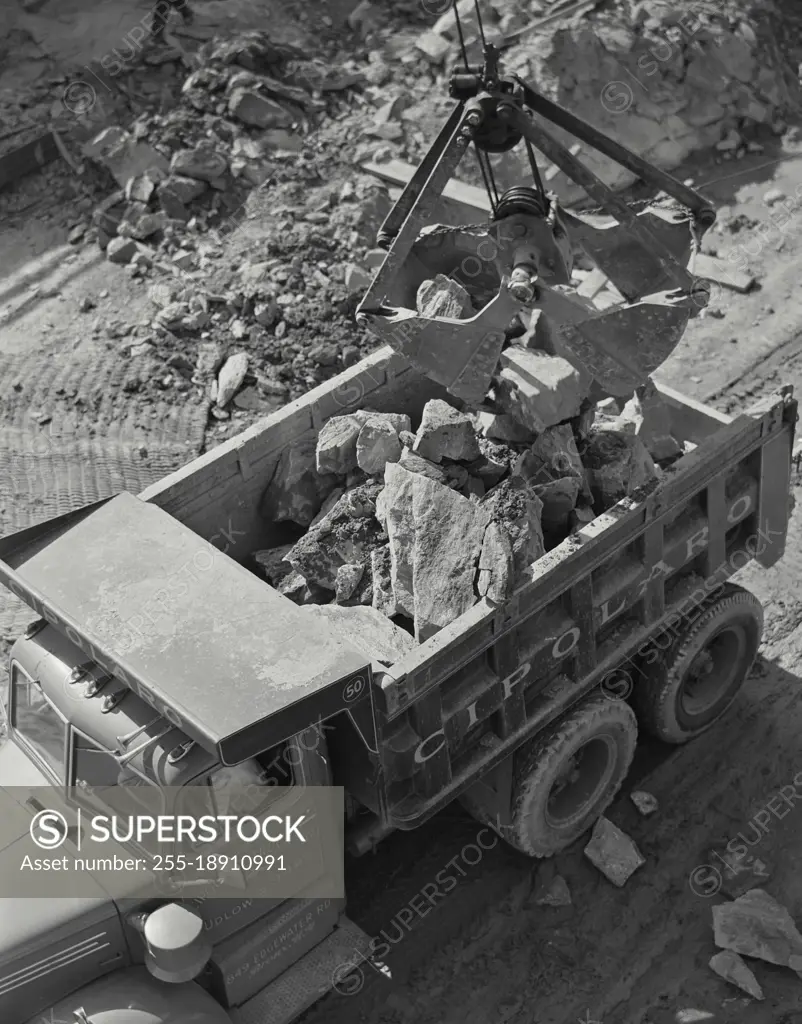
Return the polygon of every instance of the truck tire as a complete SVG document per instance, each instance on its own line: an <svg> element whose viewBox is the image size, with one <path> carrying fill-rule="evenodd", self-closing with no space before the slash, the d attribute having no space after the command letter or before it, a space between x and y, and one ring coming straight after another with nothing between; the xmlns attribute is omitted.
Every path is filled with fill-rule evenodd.
<svg viewBox="0 0 802 1024"><path fill-rule="evenodd" d="M644 677L636 683L633 701L642 728L660 740L673 744L682 744L696 737L715 723L731 705L749 673L758 651L763 627L763 610L758 598L736 585L726 584L722 593L710 602L653 664L643 668Z"/></svg>
<svg viewBox="0 0 802 1024"><path fill-rule="evenodd" d="M583 702L516 752L513 771L512 824L499 832L507 843L520 852L534 858L550 857L571 844L591 827L613 800L628 773L637 743L637 721L633 711L624 701L597 696ZM478 809L466 803L471 813L487 824L493 824Z"/></svg>

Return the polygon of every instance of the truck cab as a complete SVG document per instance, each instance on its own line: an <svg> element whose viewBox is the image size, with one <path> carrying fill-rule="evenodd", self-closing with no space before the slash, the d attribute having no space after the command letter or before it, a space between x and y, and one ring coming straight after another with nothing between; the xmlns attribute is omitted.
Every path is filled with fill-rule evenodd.
<svg viewBox="0 0 802 1024"><path fill-rule="evenodd" d="M183 619L156 622L131 645L124 665L86 629L92 613L71 603L76 595L104 593L103 583L40 595L30 574L36 562L27 543L25 566L14 585L42 615L12 646L8 667L8 739L0 748L0 795L23 823L46 809L47 791L92 814L112 814L105 793L149 793L148 807L168 816L181 814L188 795L205 786L218 813L229 813L236 793L258 793L258 806L280 814L300 788L332 785L325 735L316 713L293 712L293 722L285 726L268 717L232 755L231 734L258 723L261 709L251 700L230 730L224 713L213 714L188 696L190 680L209 677L210 666L194 632L196 657L185 656L170 677L146 670L151 645L159 645L165 628L179 645ZM180 888L174 899L127 897L106 890L102 878L82 879L81 895L42 899L7 895L0 904L0 1016L10 1024L54 1019L72 1022L77 1011L104 1013L103 1021L126 1023L125 1007L139 1006L147 1022L186 1020L206 1024L236 1020L245 1007L265 1022L293 1019L299 1007L288 1009L289 969L314 951L315 966L304 995L312 1003L329 984L337 966L350 959L364 937L344 915L340 850L318 850L319 877L288 898L215 897L213 876L193 893L191 883ZM368 669L363 656L332 637L329 645L316 624L316 641L323 641L329 668L320 677L338 683ZM231 709L231 678L221 674L208 692ZM21 825L16 835L6 834L0 857L10 856L26 830ZM80 837L70 828L58 853L80 851ZM285 621L285 647L310 639ZM219 572L212 587L237 615ZM60 549L58 543L46 548L48 577L54 583L53 562ZM220 556L223 577L240 567ZM298 696L288 672L284 680L293 705ZM125 581L125 570L118 563L107 577ZM235 581L245 603L249 598L247 582ZM76 552L74 532L63 551Z"/></svg>

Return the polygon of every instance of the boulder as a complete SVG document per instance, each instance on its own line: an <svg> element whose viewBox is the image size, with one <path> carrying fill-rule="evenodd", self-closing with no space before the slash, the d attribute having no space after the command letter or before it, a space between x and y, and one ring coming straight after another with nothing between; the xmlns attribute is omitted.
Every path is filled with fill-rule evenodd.
<svg viewBox="0 0 802 1024"><path fill-rule="evenodd" d="M427 459L421 457L405 446L398 460L400 465L408 471L422 475L441 483L447 483L447 478L445 470Z"/></svg>
<svg viewBox="0 0 802 1024"><path fill-rule="evenodd" d="M481 451L476 436L471 416L460 412L442 400L437 399L428 401L424 408L414 447L415 454L428 459L432 462L439 463L445 458L456 461L470 462L480 457Z"/></svg>
<svg viewBox="0 0 802 1024"><path fill-rule="evenodd" d="M283 449L275 470L260 502L260 513L271 522L291 521L303 527L308 527L319 510L324 499L337 485L337 477L329 475L319 475L316 470L315 443L309 440L301 440Z"/></svg>
<svg viewBox="0 0 802 1024"><path fill-rule="evenodd" d="M413 582L416 640L423 642L471 608L477 600L474 585L485 532L490 522L490 516L486 510L447 487L427 478L415 476L412 488L412 507L414 531Z"/></svg>
<svg viewBox="0 0 802 1024"><path fill-rule="evenodd" d="M291 564L284 559L292 547L291 543L273 548L261 550L254 552L251 557L264 575L268 582L274 586L293 571Z"/></svg>
<svg viewBox="0 0 802 1024"><path fill-rule="evenodd" d="M387 412L381 412L368 409L362 409L350 414L355 418L363 425L371 421L378 422L387 423L400 435L411 430L411 424L410 417L406 414ZM412 435L413 439L414 444L414 435Z"/></svg>
<svg viewBox="0 0 802 1024"><path fill-rule="evenodd" d="M496 391L497 404L515 420L534 434L541 434L545 429L578 415L583 402L590 390L592 378L589 373L560 356L547 354L541 351L511 346L501 353Z"/></svg>
<svg viewBox="0 0 802 1024"><path fill-rule="evenodd" d="M713 906L714 939L718 947L743 955L763 960L770 963L788 967L802 973L802 938L788 910L762 889L753 889L731 902Z"/></svg>
<svg viewBox="0 0 802 1024"><path fill-rule="evenodd" d="M514 573L516 577L544 553L545 549L541 522L542 504L520 478L510 478L497 485L480 501L480 506L491 519L502 527L511 541L514 561Z"/></svg>
<svg viewBox="0 0 802 1024"><path fill-rule="evenodd" d="M371 551L371 571L373 588L372 607L379 612L386 616L391 617L396 615L398 611L394 596L391 569L390 545L388 544Z"/></svg>
<svg viewBox="0 0 802 1024"><path fill-rule="evenodd" d="M761 1001L765 998L762 989L754 975L747 965L738 954L731 951L721 951L713 956L709 962L710 968L723 979L731 983L756 1000Z"/></svg>
<svg viewBox="0 0 802 1024"><path fill-rule="evenodd" d="M604 425L593 428L582 456L582 460L587 472L596 512L606 511L618 502L657 478L656 468L653 460L643 443L637 435Z"/></svg>
<svg viewBox="0 0 802 1024"><path fill-rule="evenodd" d="M671 415L668 407L652 381L648 380L645 384L637 388L635 395L625 405L615 424L619 430L632 432L638 436L653 459L658 461L680 456L684 450L671 433Z"/></svg>
<svg viewBox="0 0 802 1024"><path fill-rule="evenodd" d="M622 887L633 873L646 863L633 840L603 816L596 821L591 838L584 850L586 856L615 886Z"/></svg>
<svg viewBox="0 0 802 1024"><path fill-rule="evenodd" d="M464 319L473 315L473 307L471 299L464 287L456 281L442 274L438 274L434 279L424 281L419 287L416 300L417 311L428 318L443 317L455 319Z"/></svg>
<svg viewBox="0 0 802 1024"><path fill-rule="evenodd" d="M362 580L365 573L365 565L360 563L347 563L337 568L335 579L335 601L339 604L352 598Z"/></svg>
<svg viewBox="0 0 802 1024"><path fill-rule="evenodd" d="M358 468L357 457L357 441L362 428L359 421L353 416L337 416L330 419L324 424L318 436L316 454L318 472L345 475Z"/></svg>
<svg viewBox="0 0 802 1024"><path fill-rule="evenodd" d="M391 424L385 420L369 419L362 427L356 442L356 455L358 466L369 475L383 473L387 462L399 462L403 448L397 433Z"/></svg>
<svg viewBox="0 0 802 1024"><path fill-rule="evenodd" d="M222 154L210 148L204 147L197 147L193 149L183 149L178 151L173 155L170 165L170 171L172 175L186 177L209 183L219 180L228 171L228 162Z"/></svg>
<svg viewBox="0 0 802 1024"><path fill-rule="evenodd" d="M384 543L376 514L376 501L380 488L379 484L364 484L344 493L325 516L319 519L293 547L286 557L293 567L309 581L329 590L336 590L339 570L345 565L360 565L364 571L370 564L372 550ZM354 572L340 579L341 594L345 592ZM354 590L362 579L361 573L353 584Z"/></svg>
<svg viewBox="0 0 802 1024"><path fill-rule="evenodd" d="M243 88L234 88L228 100L228 112L242 122L252 127L264 129L290 127L297 118L278 102L255 91Z"/></svg>
<svg viewBox="0 0 802 1024"><path fill-rule="evenodd" d="M480 596L499 604L507 600L514 588L515 581L513 551L510 539L505 530L496 522L491 522L485 532L478 566L477 589Z"/></svg>
<svg viewBox="0 0 802 1024"><path fill-rule="evenodd" d="M421 478L417 473L411 472L399 463L388 463L385 469L385 486L377 502L377 517L384 525L389 541L390 569L393 597L397 611L413 619L415 614L415 606L413 573L415 541L415 525L413 511L413 496L415 482Z"/></svg>
<svg viewBox="0 0 802 1024"><path fill-rule="evenodd" d="M512 417L505 413L499 413L487 410L479 410L473 418L477 433L486 438L516 444L531 444L534 439L533 433L527 428L519 423Z"/></svg>
<svg viewBox="0 0 802 1024"><path fill-rule="evenodd" d="M276 588L279 593L287 597L298 605L313 605L319 602L326 600L327 596L325 590L313 584L309 584L301 574L294 570L279 582Z"/></svg>
<svg viewBox="0 0 802 1024"><path fill-rule="evenodd" d="M244 380L248 370L249 359L247 353L239 352L228 357L221 369L218 376L218 388L216 404L220 409L225 408L240 388Z"/></svg>

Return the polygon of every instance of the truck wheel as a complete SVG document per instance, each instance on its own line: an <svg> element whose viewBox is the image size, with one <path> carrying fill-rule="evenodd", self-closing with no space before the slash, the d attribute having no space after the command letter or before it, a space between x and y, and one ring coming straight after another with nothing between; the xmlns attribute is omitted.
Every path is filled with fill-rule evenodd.
<svg viewBox="0 0 802 1024"><path fill-rule="evenodd" d="M716 722L732 703L750 671L758 651L763 627L763 610L758 598L738 586L727 584L720 595L706 607L648 670L648 674L636 684L633 702L643 729L664 742L681 744L697 736Z"/></svg>
<svg viewBox="0 0 802 1024"><path fill-rule="evenodd" d="M633 711L625 702L597 696L577 706L515 755L511 828L504 831L504 837L513 847L532 857L540 858L552 856L572 843L588 829L611 803L627 775L635 750L637 738L637 721Z"/></svg>

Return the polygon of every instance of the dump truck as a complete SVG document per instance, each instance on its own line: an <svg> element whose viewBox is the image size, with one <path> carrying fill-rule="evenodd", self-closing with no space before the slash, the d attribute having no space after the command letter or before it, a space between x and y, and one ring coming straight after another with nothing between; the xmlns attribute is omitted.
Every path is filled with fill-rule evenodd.
<svg viewBox="0 0 802 1024"><path fill-rule="evenodd" d="M0 540L0 578L38 617L9 652L8 739L0 750L0 787L15 793L47 786L80 794L81 784L117 781L122 766L149 786L171 791L206 783L254 762L273 769L280 797L297 785L343 787L347 850L358 857L397 830L413 830L456 800L518 850L533 857L549 856L571 844L594 824L622 786L635 751L639 727L675 745L697 738L727 711L748 674L761 640L761 604L728 578L752 560L769 567L782 556L786 537L797 403L786 387L733 419L661 386L685 453L646 494L624 499L537 560L508 601L498 606L486 599L396 661L372 652L280 594L246 565L251 552L283 542L282 526L265 521L259 502L287 446L312 444L327 419L363 407L420 417L425 402L446 392L386 347L137 495L123 493ZM108 896L99 883L94 896L35 899L4 893L0 911L0 1009L7 1024L41 1021L128 1022L125 1007L139 1006L151 1021L271 1023L291 1021L337 984L337 969L370 954L364 933L347 917L345 901L298 897L282 900L163 899L131 905ZM188 970L184 947L194 944L178 911L191 903L204 928L208 960ZM42 806L18 799L31 818Z"/></svg>

